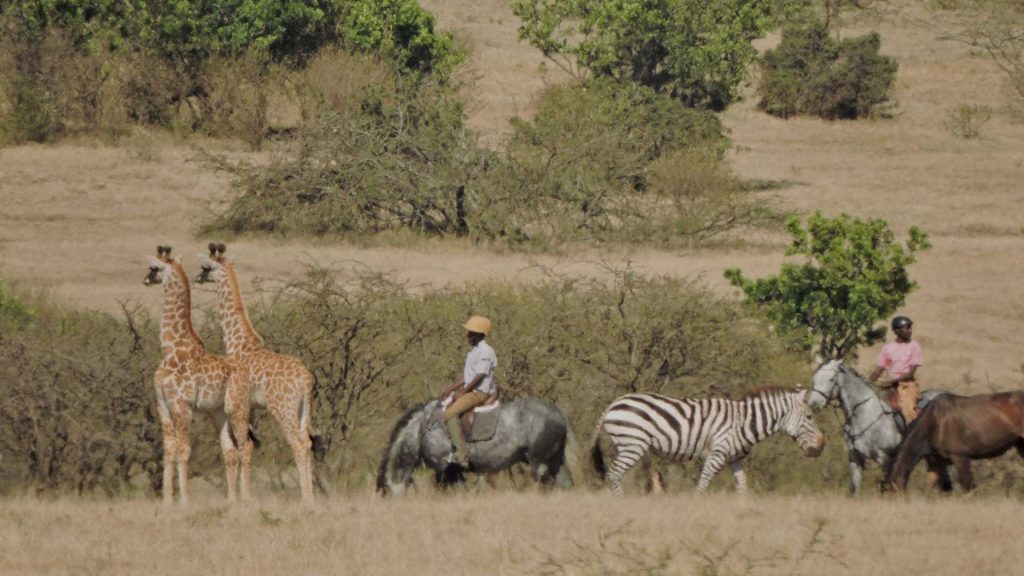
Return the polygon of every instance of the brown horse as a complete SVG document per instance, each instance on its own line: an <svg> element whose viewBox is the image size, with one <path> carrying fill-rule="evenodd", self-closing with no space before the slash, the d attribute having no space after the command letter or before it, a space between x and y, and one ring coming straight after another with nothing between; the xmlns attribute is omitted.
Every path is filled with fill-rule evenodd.
<svg viewBox="0 0 1024 576"><path fill-rule="evenodd" d="M993 458L1001 455L1014 446L1024 458L1024 392L1016 391L965 397L948 394L937 397L925 408L911 426L901 446L889 479L896 490L904 490L913 467L924 457L947 464L952 463L957 469L959 482L962 488L969 491L975 487L971 467L971 460Z"/></svg>

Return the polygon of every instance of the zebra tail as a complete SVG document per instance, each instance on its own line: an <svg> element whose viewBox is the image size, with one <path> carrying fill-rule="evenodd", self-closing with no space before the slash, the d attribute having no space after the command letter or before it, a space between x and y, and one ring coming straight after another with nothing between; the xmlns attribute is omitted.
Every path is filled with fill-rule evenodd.
<svg viewBox="0 0 1024 576"><path fill-rule="evenodd" d="M593 433L592 437L590 455L591 453L591 462L593 469L599 478L604 478L607 472L604 460L603 452L600 443L600 436L603 422L607 412L607 408L598 420Z"/></svg>
<svg viewBox="0 0 1024 576"><path fill-rule="evenodd" d="M597 437L596 436L591 449L591 460L595 473L601 477L605 476L607 471L605 466L603 453Z"/></svg>

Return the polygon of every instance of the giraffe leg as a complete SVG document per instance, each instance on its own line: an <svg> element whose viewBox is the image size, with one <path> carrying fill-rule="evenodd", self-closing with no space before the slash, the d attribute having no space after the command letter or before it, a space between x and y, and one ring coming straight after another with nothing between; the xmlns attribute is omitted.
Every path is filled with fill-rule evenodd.
<svg viewBox="0 0 1024 576"><path fill-rule="evenodd" d="M156 395L156 407L161 426L163 442L163 468L162 501L165 506L172 504L174 488L173 479L174 459L176 451L176 434L173 417L171 411L171 403L164 393L173 385L171 379L159 369L155 375L154 380Z"/></svg>
<svg viewBox="0 0 1024 576"><path fill-rule="evenodd" d="M293 456L298 474L301 495L303 502L309 503L313 500L311 474L311 440L308 434L300 425L300 419L290 415L298 415L299 412L297 406L294 410L278 408L272 410L273 415L279 424L286 439L293 452Z"/></svg>
<svg viewBox="0 0 1024 576"><path fill-rule="evenodd" d="M234 480L240 476L241 484L241 498L246 501L251 495L251 462L253 447L249 434L249 419L251 411L251 401L247 383L248 377L247 373L235 371L228 379L225 400L225 411L227 416L229 431L228 438L232 441L231 445L234 450L235 458L235 468L229 486L229 490L233 488Z"/></svg>
<svg viewBox="0 0 1024 576"><path fill-rule="evenodd" d="M236 488L238 475L239 463L239 451L231 435L232 431L228 420L223 413L211 415L218 433L219 440L225 467L225 478L228 501L235 501L237 498L237 492Z"/></svg>
<svg viewBox="0 0 1024 576"><path fill-rule="evenodd" d="M169 416L165 420L161 415L161 422L163 437L163 468L162 501L166 507L173 503L174 483L174 475L176 444L176 434L174 429L173 422Z"/></svg>
<svg viewBox="0 0 1024 576"><path fill-rule="evenodd" d="M191 433L192 413L191 408L187 404L181 403L185 405L179 407L179 416L176 428L176 451L175 458L177 466L179 489L179 498L181 506L187 505L189 500L187 487L188 475L188 466L191 450Z"/></svg>

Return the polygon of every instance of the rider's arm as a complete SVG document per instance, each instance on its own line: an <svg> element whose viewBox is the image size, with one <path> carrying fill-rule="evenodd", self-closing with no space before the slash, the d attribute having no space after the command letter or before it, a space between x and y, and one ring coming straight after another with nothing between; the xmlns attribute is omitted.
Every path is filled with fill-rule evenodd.
<svg viewBox="0 0 1024 576"><path fill-rule="evenodd" d="M477 374L471 382L465 386L465 390L468 392L476 389L482 381L486 378L487 374Z"/></svg>
<svg viewBox="0 0 1024 576"><path fill-rule="evenodd" d="M876 366L875 370L871 374L869 377L870 382L875 383L885 369L881 366Z"/></svg>

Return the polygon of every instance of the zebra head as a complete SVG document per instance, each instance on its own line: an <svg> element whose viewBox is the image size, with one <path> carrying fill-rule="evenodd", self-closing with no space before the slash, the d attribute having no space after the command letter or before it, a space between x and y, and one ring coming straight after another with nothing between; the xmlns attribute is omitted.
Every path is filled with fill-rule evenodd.
<svg viewBox="0 0 1024 576"><path fill-rule="evenodd" d="M807 390L800 390L787 394L788 409L781 423L782 427L789 436L794 439L808 458L820 456L825 444L825 437L814 421L811 408L806 400Z"/></svg>
<svg viewBox="0 0 1024 576"><path fill-rule="evenodd" d="M817 410L823 407L830 401L834 400L838 394L840 377L843 369L840 360L831 360L820 365L814 373L812 377L812 386L807 400L807 404L812 410Z"/></svg>

